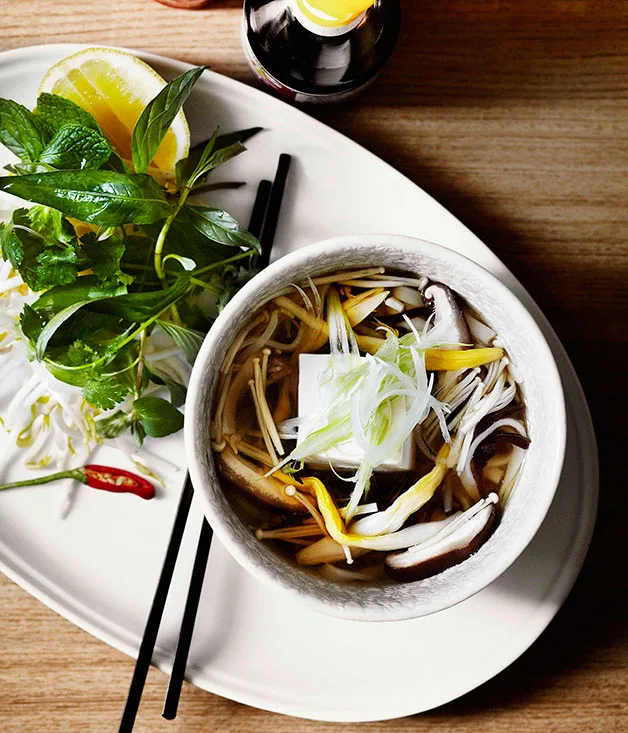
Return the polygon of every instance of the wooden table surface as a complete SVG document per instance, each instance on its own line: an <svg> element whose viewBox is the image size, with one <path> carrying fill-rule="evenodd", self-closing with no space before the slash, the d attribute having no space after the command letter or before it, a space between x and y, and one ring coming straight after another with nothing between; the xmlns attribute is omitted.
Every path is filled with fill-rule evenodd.
<svg viewBox="0 0 628 733"><path fill-rule="evenodd" d="M602 479L599 517L594 541L581 576L562 610L537 643L506 671L471 694L434 711L394 722L361 725L367 731L595 732L628 731L625 539L628 508L624 463L625 455L625 380L628 351L628 0L406 0L403 31L395 54L375 86L350 106L315 111L318 117L381 156L438 199L476 233L506 262L539 302L567 346L590 400L600 445ZM0 730L5 731L63 731L100 732L116 730L133 665L132 660L79 630L2 577L0 603ZM0 49L55 42L88 42L135 47L196 63L208 63L218 71L251 84L239 42L240 2L219 0L203 11L172 10L149 0L12 0L2 5ZM168 724L159 717L166 676L152 669L138 719L136 731L214 731L218 732L348 731L358 727L312 723L255 710L186 685L177 721Z"/></svg>

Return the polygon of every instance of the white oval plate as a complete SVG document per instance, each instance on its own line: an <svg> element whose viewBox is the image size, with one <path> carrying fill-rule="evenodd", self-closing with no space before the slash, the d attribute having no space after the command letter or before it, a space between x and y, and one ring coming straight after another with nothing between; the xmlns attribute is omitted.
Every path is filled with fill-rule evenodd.
<svg viewBox="0 0 628 733"><path fill-rule="evenodd" d="M576 579L591 539L597 506L598 478L595 438L584 395L563 348L545 318L518 281L479 239L417 186L369 152L305 114L257 90L217 74L205 72L186 108L195 139L205 139L217 121L225 131L262 124L265 131L249 142L249 151L220 171L222 180L246 180L246 187L217 194L211 200L247 222L258 180L273 176L279 152L293 153L294 163L284 200L274 257L310 242L345 233L382 232L406 234L440 243L462 253L488 268L515 292L537 320L554 352L563 379L568 411L568 443L564 470L554 503L539 533L518 561L490 587L456 607L423 619L383 624L348 622L314 613L249 577L216 542L212 551L191 650L188 677L196 686L259 708L312 719L355 722L394 718L424 711L457 698L494 676L522 654L550 623ZM76 507L66 520L59 519L60 491L46 486L3 494L0 503L0 567L3 572L56 611L95 636L130 655L136 655L176 509L183 471L171 470L164 496L147 504L130 495L113 495L81 488ZM0 54L0 94L34 107L39 80L52 63L82 47L75 44L25 48ZM168 672L177 635L200 521L200 511L194 506L155 652L154 662ZM138 53L168 79L189 68L186 64L148 54ZM160 442L159 453L181 465L183 440L173 438ZM120 460L103 448L98 460Z"/></svg>

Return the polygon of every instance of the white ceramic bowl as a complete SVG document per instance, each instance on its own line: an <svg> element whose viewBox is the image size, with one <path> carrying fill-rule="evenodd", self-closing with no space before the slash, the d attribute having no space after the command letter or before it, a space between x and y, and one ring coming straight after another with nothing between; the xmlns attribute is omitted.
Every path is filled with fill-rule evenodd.
<svg viewBox="0 0 628 733"><path fill-rule="evenodd" d="M280 589L320 611L348 619L368 621L398 620L418 617L443 610L477 593L503 573L525 549L539 528L552 501L560 476L565 449L566 427L564 399L560 377L550 349L531 315L515 296L489 272L456 252L425 241L397 235L357 235L332 238L303 248L276 261L244 286L218 317L199 352L192 374L186 403L185 440L188 464L195 490L207 518L221 542L244 568L262 581ZM219 480L209 446L209 425L214 391L222 358L241 328L256 311L288 283L336 270L379 265L420 274L444 283L464 297L499 335L521 380L531 441L521 474L505 508L500 524L487 542L468 560L426 580L403 584L388 582L370 586L336 584L290 564L256 538L229 506Z"/></svg>

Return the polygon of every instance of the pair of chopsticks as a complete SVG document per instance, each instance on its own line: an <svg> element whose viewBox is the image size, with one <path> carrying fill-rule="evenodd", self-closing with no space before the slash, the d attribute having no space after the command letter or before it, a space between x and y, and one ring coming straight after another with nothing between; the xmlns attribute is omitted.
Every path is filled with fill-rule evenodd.
<svg viewBox="0 0 628 733"><path fill-rule="evenodd" d="M133 728L153 653L193 497L193 486L188 472L179 502L161 572L147 620L118 733L130 733ZM172 669L162 712L163 717L170 720L176 717L184 676L213 535L213 531L205 517L202 523L177 645ZM257 267L262 268L268 264L275 235L291 159L289 155L281 154L273 182L265 179L259 182L248 230L260 239L261 252L257 259Z"/></svg>

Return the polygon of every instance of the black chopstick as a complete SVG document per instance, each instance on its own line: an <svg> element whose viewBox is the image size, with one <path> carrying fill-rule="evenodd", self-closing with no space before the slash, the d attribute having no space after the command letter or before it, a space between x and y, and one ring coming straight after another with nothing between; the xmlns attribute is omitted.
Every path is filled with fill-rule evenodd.
<svg viewBox="0 0 628 733"><path fill-rule="evenodd" d="M193 568L172 669L161 715L166 719L171 720L176 717L180 697L199 604L213 535L213 531L206 519L203 519ZM264 179L259 183L248 229L254 236L260 236L270 203L270 196L272 189L271 182ZM272 247L272 237L266 241L268 247Z"/></svg>
<svg viewBox="0 0 628 733"><path fill-rule="evenodd" d="M272 185L265 219L260 233L261 254L258 259L258 265L260 269L264 267L268 264L275 236L288 173L292 159L290 155L284 153L280 155L276 172Z"/></svg>
<svg viewBox="0 0 628 733"><path fill-rule="evenodd" d="M272 184L270 180L262 179L258 185L256 197L249 222L248 231L255 236L259 238L263 227L268 207Z"/></svg>
<svg viewBox="0 0 628 733"><path fill-rule="evenodd" d="M151 663L154 648L180 547L193 495L193 486L188 473L186 478L179 502L160 576L151 606L130 685L125 706L119 728L119 733L130 733L133 728L149 667Z"/></svg>
<svg viewBox="0 0 628 733"><path fill-rule="evenodd" d="M166 719L171 720L176 717L190 647L210 550L214 531L204 517L202 524L185 607L171 674L161 715Z"/></svg>

